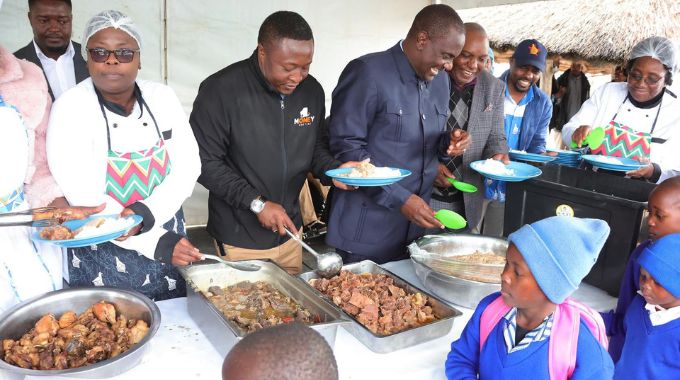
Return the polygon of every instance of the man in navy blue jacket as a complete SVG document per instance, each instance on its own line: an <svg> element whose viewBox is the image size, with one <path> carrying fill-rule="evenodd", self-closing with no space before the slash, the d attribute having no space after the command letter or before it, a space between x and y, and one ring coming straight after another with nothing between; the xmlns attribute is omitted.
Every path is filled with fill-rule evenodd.
<svg viewBox="0 0 680 380"><path fill-rule="evenodd" d="M546 48L538 41L534 39L529 39L521 42L517 47L510 61L510 69L503 74L500 79L506 83L504 106L504 120L508 149L540 154L546 153L546 138L548 134L550 120L552 116L552 104L548 95L535 85L545 67L547 54ZM501 181L494 181L486 179L485 184L485 196L486 200L483 209L483 226L482 233L487 236L503 236L505 192L505 183Z"/></svg>
<svg viewBox="0 0 680 380"><path fill-rule="evenodd" d="M337 249L347 262L369 259L382 263L406 257L406 244L423 235L425 228L443 228L428 205L437 171L438 157L460 155L469 143L469 137L459 131L451 134L446 133L446 121L448 117L449 79L444 69L450 69L453 58L459 54L464 43L464 26L459 16L451 7L444 5L429 5L417 14L406 38L386 51L365 55L350 62L345 68L333 93L330 129L330 150L339 161L359 161L369 158L374 165L409 169L413 174L392 185L377 187L364 187L352 192L337 191L332 202L327 238L327 243Z"/></svg>

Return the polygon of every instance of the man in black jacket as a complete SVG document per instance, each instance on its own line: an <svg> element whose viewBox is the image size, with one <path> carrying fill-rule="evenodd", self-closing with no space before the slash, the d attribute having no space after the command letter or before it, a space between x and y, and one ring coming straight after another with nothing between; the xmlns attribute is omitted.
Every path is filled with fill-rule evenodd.
<svg viewBox="0 0 680 380"><path fill-rule="evenodd" d="M53 101L64 92L90 76L84 59L81 54L81 45L70 40L72 32L72 6L70 0L28 0L29 10L28 16L34 35L34 39L24 47L18 50L14 54L17 58L25 59L39 66L43 71L47 80L49 93Z"/></svg>
<svg viewBox="0 0 680 380"><path fill-rule="evenodd" d="M267 17L260 28L257 48L249 58L231 65L210 76L201 85L189 120L199 145L203 172L197 181L209 189L209 210L208 231L215 239L219 252L231 260L266 258L273 260L290 272L299 272L301 268L301 249L297 243L287 238L285 228L297 234L297 229L302 223L298 201L298 197L308 171L330 184L323 172L341 165L328 151L328 135L324 133L325 97L321 86L308 72L313 58L314 42L311 28L298 13L281 11ZM344 185L334 182L336 186L347 189Z"/></svg>

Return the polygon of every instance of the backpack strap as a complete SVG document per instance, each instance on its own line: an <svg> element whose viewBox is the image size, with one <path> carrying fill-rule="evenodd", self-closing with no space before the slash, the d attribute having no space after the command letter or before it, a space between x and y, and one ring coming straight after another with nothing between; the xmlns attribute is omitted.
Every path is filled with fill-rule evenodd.
<svg viewBox="0 0 680 380"><path fill-rule="evenodd" d="M482 313L480 320L480 344L479 346L480 352L492 330L510 309L510 307L505 304L500 294L496 299L489 304Z"/></svg>
<svg viewBox="0 0 680 380"><path fill-rule="evenodd" d="M552 380L570 379L575 369L578 345L578 338L580 326L580 321L583 320L586 325L601 345L606 349L607 344L606 330L602 318L596 311L581 303L568 298L568 299L557 307L555 312L549 345L549 373Z"/></svg>

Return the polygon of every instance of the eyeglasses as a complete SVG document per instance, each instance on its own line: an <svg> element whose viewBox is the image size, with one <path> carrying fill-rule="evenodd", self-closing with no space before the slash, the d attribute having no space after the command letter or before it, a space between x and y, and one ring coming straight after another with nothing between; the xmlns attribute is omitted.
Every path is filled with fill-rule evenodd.
<svg viewBox="0 0 680 380"><path fill-rule="evenodd" d="M119 63L129 63L133 60L135 52L139 52L139 49L132 49L124 48L112 50L108 50L103 48L90 48L92 49L87 49L93 61L97 63L103 63L107 61L112 52Z"/></svg>
<svg viewBox="0 0 680 380"><path fill-rule="evenodd" d="M644 83L651 86L657 84L664 77L649 77L651 76L643 77L642 75L638 74L629 73L628 76L629 81L632 80L636 82L639 82L644 80Z"/></svg>

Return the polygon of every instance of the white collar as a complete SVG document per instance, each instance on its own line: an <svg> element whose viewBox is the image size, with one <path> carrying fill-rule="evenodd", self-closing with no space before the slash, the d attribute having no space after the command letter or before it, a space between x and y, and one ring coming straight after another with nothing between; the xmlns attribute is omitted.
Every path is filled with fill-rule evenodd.
<svg viewBox="0 0 680 380"><path fill-rule="evenodd" d="M44 54L37 44L36 44L35 40L32 40L35 51L37 55L40 60L52 59ZM75 51L73 47L73 45L71 41L70 40L67 49L64 54L61 55L71 59L74 57Z"/></svg>
<svg viewBox="0 0 680 380"><path fill-rule="evenodd" d="M664 308L658 305L652 305L646 302L645 308L649 313L649 317L651 322L653 326L663 325L676 319L680 318L680 306L673 307L668 309L664 309Z"/></svg>

